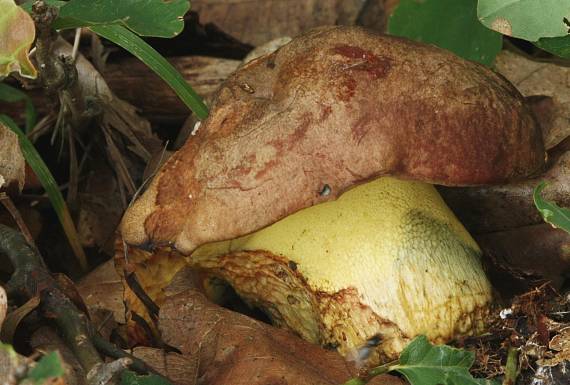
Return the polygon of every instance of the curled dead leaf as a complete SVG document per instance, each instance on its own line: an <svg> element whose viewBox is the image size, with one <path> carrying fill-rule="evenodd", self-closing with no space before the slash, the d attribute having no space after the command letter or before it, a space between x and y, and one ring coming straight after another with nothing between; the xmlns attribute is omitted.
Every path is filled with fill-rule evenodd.
<svg viewBox="0 0 570 385"><path fill-rule="evenodd" d="M10 192L19 192L23 189L25 181L25 172L26 164L22 153L20 149L19 142L17 135L4 125L0 123L0 190L7 190Z"/></svg>

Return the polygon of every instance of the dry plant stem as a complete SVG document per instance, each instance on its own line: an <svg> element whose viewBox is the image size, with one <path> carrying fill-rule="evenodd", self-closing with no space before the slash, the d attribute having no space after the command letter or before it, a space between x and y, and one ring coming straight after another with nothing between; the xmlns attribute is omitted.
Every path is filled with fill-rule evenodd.
<svg viewBox="0 0 570 385"><path fill-rule="evenodd" d="M68 130L68 137L69 159L69 188L67 196L67 203L72 211L76 211L77 207L78 181L79 179L79 168L78 164L77 155L73 134L73 130Z"/></svg>
<svg viewBox="0 0 570 385"><path fill-rule="evenodd" d="M49 6L42 0L34 2L32 15L35 22L37 31L36 48L36 57L38 64L40 81L49 100L55 100L58 94L64 116L75 132L81 132L83 128L87 126L90 117L88 113L85 98L77 79L77 72L74 59L70 57L65 57L57 54L54 48L58 35L51 27L53 22L57 16L57 9Z"/></svg>
<svg viewBox="0 0 570 385"><path fill-rule="evenodd" d="M65 72L61 60L53 54L53 46L57 36L56 32L50 27L57 16L57 9L49 6L43 1L39 0L34 3L32 9L32 14L36 27L37 34L36 45L36 54L35 54L39 69L39 77L47 95L53 97L63 86L65 82Z"/></svg>

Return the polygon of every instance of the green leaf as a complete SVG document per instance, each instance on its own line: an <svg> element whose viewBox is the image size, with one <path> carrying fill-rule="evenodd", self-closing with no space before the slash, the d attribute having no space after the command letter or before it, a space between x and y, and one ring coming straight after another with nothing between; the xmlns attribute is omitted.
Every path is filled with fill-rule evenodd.
<svg viewBox="0 0 570 385"><path fill-rule="evenodd" d="M476 379L478 385L501 385L502 383L502 382L496 379Z"/></svg>
<svg viewBox="0 0 570 385"><path fill-rule="evenodd" d="M122 372L121 378L120 385L171 385L171 383L164 378L153 374L144 376L138 375L131 371L127 370Z"/></svg>
<svg viewBox="0 0 570 385"><path fill-rule="evenodd" d="M35 26L31 16L21 8L12 0L0 0L0 34L0 79L8 75L13 72L19 72L23 77L34 78L37 76L37 71L29 59L28 54L31 46L35 38Z"/></svg>
<svg viewBox="0 0 570 385"><path fill-rule="evenodd" d="M570 209L560 207L554 203L544 200L541 195L543 190L547 184L543 181L534 189L533 197L535 205L545 221L553 226L564 230L570 233Z"/></svg>
<svg viewBox="0 0 570 385"><path fill-rule="evenodd" d="M180 33L184 27L183 17L190 8L190 2L186 0L171 0L167 1L149 0L71 0L60 8L59 16L53 27L57 29L63 29L115 24L123 26L142 36L173 37Z"/></svg>
<svg viewBox="0 0 570 385"><path fill-rule="evenodd" d="M389 19L388 30L390 34L407 37L420 42L429 43L449 50L466 59L476 61L491 66L502 45L502 36L497 33L486 28L478 21L476 13L477 7L477 0L401 0L397 8Z"/></svg>
<svg viewBox="0 0 570 385"><path fill-rule="evenodd" d="M401 352L399 363L390 367L390 371L396 371L402 374L409 381L411 385L480 385L483 383L478 379L473 378L469 371L474 361L474 354L468 351L456 349L445 345L432 345L425 336L418 336Z"/></svg>
<svg viewBox="0 0 570 385"><path fill-rule="evenodd" d="M129 30L119 25L102 25L89 27L92 31L120 46L128 51L147 65L165 81L175 92L186 105L201 119L205 119L208 114L208 109L201 99L190 86L176 69L163 57L155 50L143 40ZM152 93L152 90L147 91Z"/></svg>
<svg viewBox="0 0 570 385"><path fill-rule="evenodd" d="M503 34L531 41L536 41L541 38L546 37L557 37L567 35L569 26L564 21L570 19L570 2L566 0L479 0L478 9L478 17L484 25Z"/></svg>
<svg viewBox="0 0 570 385"><path fill-rule="evenodd" d="M78 234L65 201L53 176L32 143L11 118L0 113L0 124L3 124L18 135L20 146L25 159L28 164L37 176L45 190L55 211L67 237L71 247L79 263L83 270L87 270L87 259L80 242Z"/></svg>
<svg viewBox="0 0 570 385"><path fill-rule="evenodd" d="M0 83L0 100L9 103L14 103L23 101L25 104L26 130L26 132L30 132L35 125L37 120L37 113L31 98L24 92L20 90L8 85L4 83Z"/></svg>
<svg viewBox="0 0 570 385"><path fill-rule="evenodd" d="M570 36L563 36L565 37L546 38L542 38L533 44L546 51L563 58L570 59Z"/></svg>
<svg viewBox="0 0 570 385"><path fill-rule="evenodd" d="M27 378L31 380L35 384L43 384L47 380L51 378L55 378L63 376L65 372L62 364L60 358L56 352L51 352L41 358L39 362L28 372Z"/></svg>

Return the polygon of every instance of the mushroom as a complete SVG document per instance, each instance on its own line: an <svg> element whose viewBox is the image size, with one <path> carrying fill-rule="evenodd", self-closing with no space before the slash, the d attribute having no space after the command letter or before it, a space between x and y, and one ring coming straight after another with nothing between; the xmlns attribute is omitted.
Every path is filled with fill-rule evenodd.
<svg viewBox="0 0 570 385"><path fill-rule="evenodd" d="M127 210L120 228L125 243L146 248L171 247L185 255L190 265L227 281L248 302L265 310L276 324L287 327L308 340L336 347L345 355L375 334L381 337L374 361L392 359L416 334L426 334L433 342L444 342L463 334L480 332L492 297L491 287L482 268L478 246L448 208L431 184L452 186L496 183L523 178L542 169L545 157L541 134L523 98L509 82L486 67L459 58L445 50L395 37L379 35L357 27L321 27L296 38L273 53L247 63L223 84L213 103L209 117L183 147L167 161L143 195Z"/></svg>

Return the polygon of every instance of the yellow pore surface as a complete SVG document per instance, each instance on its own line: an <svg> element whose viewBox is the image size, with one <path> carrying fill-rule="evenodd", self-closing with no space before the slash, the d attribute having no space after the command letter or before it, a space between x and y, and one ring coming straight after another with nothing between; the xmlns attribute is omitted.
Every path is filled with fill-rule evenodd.
<svg viewBox="0 0 570 385"><path fill-rule="evenodd" d="M192 259L209 258L236 251L253 250L266 250L295 262L299 273L304 276L312 290L333 293L351 287L357 289L362 303L368 306L381 318L395 323L406 339L418 334L425 334L433 340L442 341L471 330L473 326L472 314L485 307L491 298L491 288L479 260L480 250L475 242L446 205L432 185L383 177L351 189L334 201L324 203L302 210L252 234L234 240L205 245L193 252Z"/></svg>

